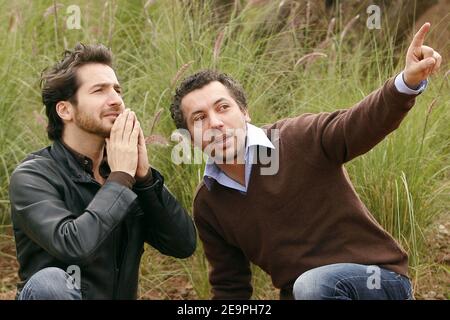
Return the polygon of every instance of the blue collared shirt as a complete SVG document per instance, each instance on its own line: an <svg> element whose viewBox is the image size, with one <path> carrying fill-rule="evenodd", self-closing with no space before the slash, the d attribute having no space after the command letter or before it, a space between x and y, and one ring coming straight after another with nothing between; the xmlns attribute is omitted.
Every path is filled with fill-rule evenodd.
<svg viewBox="0 0 450 320"><path fill-rule="evenodd" d="M258 146L274 149L274 146L263 130L247 122L246 144L245 151L245 186L228 177L214 162L208 160L205 168L204 177L204 181L209 191L215 179L215 181L222 185L239 191L245 193L247 192L254 156Z"/></svg>
<svg viewBox="0 0 450 320"><path fill-rule="evenodd" d="M245 186L228 177L217 165L208 159L203 177L206 187L210 190L214 180L221 185L237 190L243 193L247 192L248 185L254 157L257 146L267 147L273 149L275 148L263 130L247 122L247 138L245 158ZM400 74L396 76L394 83L397 90L402 93L412 95L421 93L427 87L428 81L426 80L422 81L417 89L412 89L407 86L403 79L403 71Z"/></svg>

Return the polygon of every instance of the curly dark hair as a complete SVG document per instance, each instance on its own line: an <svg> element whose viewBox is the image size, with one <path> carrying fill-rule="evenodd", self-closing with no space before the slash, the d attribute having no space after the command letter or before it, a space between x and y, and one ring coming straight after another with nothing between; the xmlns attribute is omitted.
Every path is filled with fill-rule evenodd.
<svg viewBox="0 0 450 320"><path fill-rule="evenodd" d="M66 50L63 54L63 59L50 68L44 69L41 76L42 101L46 108L46 114L48 118L47 133L50 140L59 140L62 135L64 125L56 110L57 103L61 101L69 101L74 104L77 105L76 93L80 85L76 72L79 67L91 63L100 63L112 67L112 54L110 50L103 45L85 45L79 42L72 51Z"/></svg>
<svg viewBox="0 0 450 320"><path fill-rule="evenodd" d="M223 84L227 89L238 105L243 110L247 110L247 104L246 97L242 87L238 82L228 75L224 73L220 73L213 70L202 70L184 79L177 88L170 107L171 116L174 121L177 128L187 129L187 124L181 109L181 102L184 96L197 89L199 89L212 82L217 81Z"/></svg>

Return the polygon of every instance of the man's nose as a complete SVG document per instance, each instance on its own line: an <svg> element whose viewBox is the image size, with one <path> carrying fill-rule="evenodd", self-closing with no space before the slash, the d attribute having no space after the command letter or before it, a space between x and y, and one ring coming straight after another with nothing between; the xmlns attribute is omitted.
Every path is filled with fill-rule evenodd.
<svg viewBox="0 0 450 320"><path fill-rule="evenodd" d="M114 89L109 92L107 104L112 107L119 107L123 105L123 101L121 95L118 93Z"/></svg>
<svg viewBox="0 0 450 320"><path fill-rule="evenodd" d="M224 124L221 118L217 115L213 113L209 115L210 119L210 127L214 129L218 129L223 127Z"/></svg>

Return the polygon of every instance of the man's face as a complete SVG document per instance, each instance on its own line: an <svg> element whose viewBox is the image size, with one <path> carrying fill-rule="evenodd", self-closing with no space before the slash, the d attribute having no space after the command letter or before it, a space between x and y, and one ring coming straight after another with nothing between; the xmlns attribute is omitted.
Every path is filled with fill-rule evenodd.
<svg viewBox="0 0 450 320"><path fill-rule="evenodd" d="M217 162L224 163L235 163L238 156L241 161L245 144L246 130L246 122L250 121L247 110L242 110L230 94L227 88L220 82L214 81L199 89L195 90L184 96L181 102L181 108L194 144L200 148Z"/></svg>
<svg viewBox="0 0 450 320"><path fill-rule="evenodd" d="M109 137L111 129L117 116L125 109L121 95L121 88L115 74L114 70L110 67L106 65L96 63L92 63L80 67L77 71L77 79L80 85L76 93L76 97L77 103L74 109L74 115L73 120L75 125L84 131L105 137Z"/></svg>

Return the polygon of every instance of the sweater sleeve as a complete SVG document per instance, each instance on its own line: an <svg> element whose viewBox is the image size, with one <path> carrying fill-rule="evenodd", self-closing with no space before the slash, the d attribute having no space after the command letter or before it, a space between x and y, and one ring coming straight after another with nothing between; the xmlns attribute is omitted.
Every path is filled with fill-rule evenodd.
<svg viewBox="0 0 450 320"><path fill-rule="evenodd" d="M242 299L240 300L250 299L252 292L250 262L240 249L228 243L220 234L220 230L218 226L208 221L207 217L211 217L211 213L206 206L201 204L197 197L194 203L194 218L198 231L201 242L202 241L205 254L210 266L209 275L209 281L212 287L212 299L216 300L219 299L223 300L228 299Z"/></svg>
<svg viewBox="0 0 450 320"><path fill-rule="evenodd" d="M310 154L316 157L321 157L334 163L341 164L351 160L369 151L390 133L399 127L400 123L414 104L416 95L411 95L399 92L395 86L393 77L380 88L374 91L352 107L345 110L338 110L330 113L326 112L315 114L305 114L299 117L287 120L284 124L284 134L292 137L294 141L301 141Z"/></svg>

